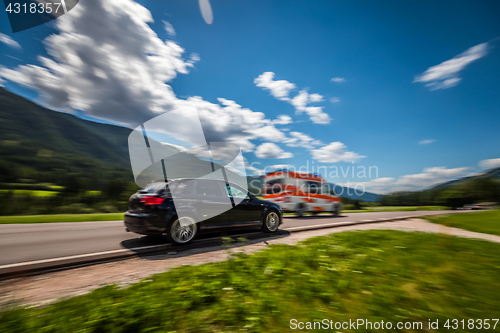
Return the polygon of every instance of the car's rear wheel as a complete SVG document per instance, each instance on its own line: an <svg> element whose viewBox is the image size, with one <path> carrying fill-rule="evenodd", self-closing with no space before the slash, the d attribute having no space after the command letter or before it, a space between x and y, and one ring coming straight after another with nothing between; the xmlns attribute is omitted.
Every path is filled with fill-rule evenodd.
<svg viewBox="0 0 500 333"><path fill-rule="evenodd" d="M198 229L196 223L194 219L190 217L182 217L174 220L170 223L167 229L167 237L170 242L176 245L181 245L186 244L192 241L195 237Z"/></svg>
<svg viewBox="0 0 500 333"><path fill-rule="evenodd" d="M281 222L281 219L279 215L276 211L272 210L265 214L264 221L262 228L264 231L269 233L276 232Z"/></svg>

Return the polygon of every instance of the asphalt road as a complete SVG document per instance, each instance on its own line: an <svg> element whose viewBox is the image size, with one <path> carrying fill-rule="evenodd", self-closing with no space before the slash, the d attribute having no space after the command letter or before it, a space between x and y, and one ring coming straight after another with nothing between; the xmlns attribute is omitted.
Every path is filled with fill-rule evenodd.
<svg viewBox="0 0 500 333"><path fill-rule="evenodd" d="M4 265L46 259L58 258L62 257L131 248L150 245L152 240L143 236L126 232L122 221L108 221L104 222L47 223L29 224L6 224L0 225L0 265ZM420 216L447 213L452 211L415 211L411 212L391 212L357 213L342 214L337 217L323 215L300 218L292 216L284 218L284 223L279 229L296 231L326 224L333 226L337 223L346 222L363 222L409 216ZM220 236L220 234L205 236L206 237Z"/></svg>

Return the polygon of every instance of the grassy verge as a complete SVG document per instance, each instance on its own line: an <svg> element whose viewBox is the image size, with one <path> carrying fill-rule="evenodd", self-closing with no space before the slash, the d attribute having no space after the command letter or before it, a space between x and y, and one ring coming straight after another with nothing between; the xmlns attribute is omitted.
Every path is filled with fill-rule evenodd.
<svg viewBox="0 0 500 333"><path fill-rule="evenodd" d="M425 217L430 221L436 223L477 232L500 235L500 210L496 209L497 210L491 210L472 213L431 216Z"/></svg>
<svg viewBox="0 0 500 333"><path fill-rule="evenodd" d="M30 223L39 223L62 222L78 222L101 221L106 221L123 220L123 213L99 213L95 214L66 214L44 215L37 215L15 216L0 216L0 224L7 224Z"/></svg>
<svg viewBox="0 0 500 333"><path fill-rule="evenodd" d="M274 245L261 252L251 255L237 255L228 261L198 266L184 266L152 277L125 289L110 286L99 289L89 294L62 301L42 308L16 309L0 313L0 331L11 332L147 332L237 332L279 332L290 331L290 319L306 322L326 319L337 321L363 319L373 322L422 322L427 332L428 319L440 321L440 331L450 332L442 326L447 318L500 318L500 301L498 297L500 266L500 245L483 241L420 233L408 233L393 231L366 231L342 233L309 239L298 246ZM369 331L362 327L356 331Z"/></svg>

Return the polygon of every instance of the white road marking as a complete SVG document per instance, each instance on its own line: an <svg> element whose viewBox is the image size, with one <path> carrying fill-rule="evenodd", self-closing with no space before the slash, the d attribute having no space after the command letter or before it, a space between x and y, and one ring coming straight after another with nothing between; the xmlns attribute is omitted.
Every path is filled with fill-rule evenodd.
<svg viewBox="0 0 500 333"><path fill-rule="evenodd" d="M30 265L40 264L54 262L64 260L68 260L86 258L100 255L113 254L124 253L129 251L133 251L149 249L160 247L170 246L170 244L164 244L160 245L156 245L146 246L128 249L123 249L93 253L77 255L62 257L46 259L34 261L24 262L12 264L4 265L0 266L0 270L8 268L19 267Z"/></svg>

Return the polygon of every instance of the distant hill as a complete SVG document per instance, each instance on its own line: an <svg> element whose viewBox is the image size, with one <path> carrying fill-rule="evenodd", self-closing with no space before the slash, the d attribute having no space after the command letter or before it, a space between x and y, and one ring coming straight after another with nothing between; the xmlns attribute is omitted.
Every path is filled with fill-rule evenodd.
<svg viewBox="0 0 500 333"><path fill-rule="evenodd" d="M53 111L40 106L0 87L0 140L23 143L35 147L60 153L72 154L101 161L110 165L118 165L122 167L124 163L128 163L128 153L127 142L130 129L114 125L98 123L81 119L71 114Z"/></svg>
<svg viewBox="0 0 500 333"><path fill-rule="evenodd" d="M45 182L59 184L67 183L69 178L77 178L89 184L96 183L105 178L118 178L132 180L128 150L128 136L132 130L123 127L84 120L70 114L49 110L10 92L0 87L0 183L23 182L34 183Z"/></svg>
<svg viewBox="0 0 500 333"><path fill-rule="evenodd" d="M472 176L462 178L455 180L449 181L435 186L427 190L429 190L430 191L458 185L462 185L475 180L486 179L491 179L500 181L500 167L498 168L492 169L483 173Z"/></svg>
<svg viewBox="0 0 500 333"><path fill-rule="evenodd" d="M120 179L132 182L134 180L130 164L128 145L128 137L132 130L128 128L81 119L71 114L54 111L40 106L0 87L0 183L52 183L62 185L73 184L76 177L88 187L97 189L101 187L101 182L113 179ZM183 153L172 146L156 145L161 149L176 157L164 161L167 173L176 177L200 177L205 175L207 170L212 170L210 162L201 160L192 155ZM241 182L238 176L226 169L227 174L235 181ZM148 181L157 175L146 177ZM156 170L153 165L150 170ZM155 143L150 139L150 144Z"/></svg>

